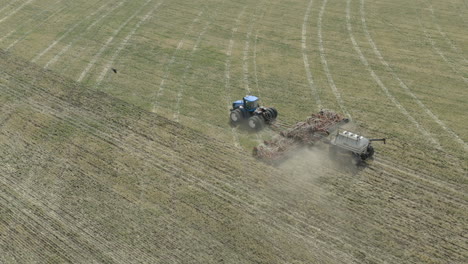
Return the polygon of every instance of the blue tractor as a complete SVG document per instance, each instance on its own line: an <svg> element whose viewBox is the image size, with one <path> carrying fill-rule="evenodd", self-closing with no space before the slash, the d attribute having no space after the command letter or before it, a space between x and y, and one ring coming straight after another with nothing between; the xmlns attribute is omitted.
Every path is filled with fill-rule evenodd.
<svg viewBox="0 0 468 264"><path fill-rule="evenodd" d="M276 109L271 107L263 107L259 106L259 97L248 95L241 100L233 102L233 106L230 112L230 121L232 125L236 126L242 123L247 123L248 127L253 130L257 131L262 129L266 124L270 124L276 120L278 113Z"/></svg>

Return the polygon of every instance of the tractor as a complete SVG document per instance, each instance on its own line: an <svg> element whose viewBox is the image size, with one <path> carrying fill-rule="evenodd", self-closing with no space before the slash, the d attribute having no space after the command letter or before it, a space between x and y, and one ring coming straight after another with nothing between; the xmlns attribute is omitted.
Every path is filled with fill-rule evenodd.
<svg viewBox="0 0 468 264"><path fill-rule="evenodd" d="M259 106L259 98L251 95L247 95L241 100L233 102L232 109L230 109L230 121L233 126L236 126L242 124L247 124L249 128L255 131L259 131L267 124L271 124L277 119L278 113L276 109L272 107L267 107Z"/></svg>

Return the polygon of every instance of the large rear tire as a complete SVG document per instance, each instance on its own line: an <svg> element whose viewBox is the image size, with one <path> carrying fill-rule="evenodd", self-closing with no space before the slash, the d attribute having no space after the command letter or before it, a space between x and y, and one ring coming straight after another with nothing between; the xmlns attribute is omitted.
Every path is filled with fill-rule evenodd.
<svg viewBox="0 0 468 264"><path fill-rule="evenodd" d="M264 121L261 117L257 116L253 116L249 118L248 123L249 128L255 131L258 131L262 129L264 125Z"/></svg>

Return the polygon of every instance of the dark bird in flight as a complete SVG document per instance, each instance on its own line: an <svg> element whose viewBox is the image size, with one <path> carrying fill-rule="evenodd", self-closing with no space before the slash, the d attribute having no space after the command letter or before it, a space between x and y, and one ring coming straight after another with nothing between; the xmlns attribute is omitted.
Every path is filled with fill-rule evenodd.
<svg viewBox="0 0 468 264"><path fill-rule="evenodd" d="M114 68L112 68L112 71L115 73L117 73L117 70Z"/></svg>

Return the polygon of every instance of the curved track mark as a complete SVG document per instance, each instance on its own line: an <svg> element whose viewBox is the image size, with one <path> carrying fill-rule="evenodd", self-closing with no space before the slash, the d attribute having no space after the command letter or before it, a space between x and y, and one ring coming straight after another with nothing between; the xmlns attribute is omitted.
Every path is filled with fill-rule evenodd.
<svg viewBox="0 0 468 264"><path fill-rule="evenodd" d="M346 9L346 19L347 29L354 48L360 59L363 65L364 65L378 85L384 92L388 98L389 98L402 114L404 114L411 123L433 144L439 149L443 149L442 148L439 143L435 138L431 136L429 132L424 129L408 112L398 101L390 92L387 88L382 82L378 76L374 71L367 60L364 56L357 42L354 37L352 29L351 22L350 6L351 0L347 0Z"/></svg>
<svg viewBox="0 0 468 264"><path fill-rule="evenodd" d="M38 28L40 27L56 15L61 13L62 11L62 10L66 9L66 6L59 9L51 14L44 20L40 23L36 24L33 28L28 31L21 37L16 40L9 45L5 50L7 50L7 51L14 47L16 45L23 40Z"/></svg>
<svg viewBox="0 0 468 264"><path fill-rule="evenodd" d="M439 33L444 39L453 51L457 53L457 55L464 61L465 65L467 62L466 58L463 56L463 52L453 43L447 35L442 29L440 25L437 23L434 10L432 4L430 4L429 11L430 9L432 19L434 22L437 28Z"/></svg>
<svg viewBox="0 0 468 264"><path fill-rule="evenodd" d="M184 34L173 53L171 58L167 65L166 66L164 71L164 75L160 83L159 88L156 95L155 102L153 103L153 107L152 112L157 112L157 107L158 109L159 104L158 100L163 94L165 86L165 83L170 74L170 68L175 61L178 53L181 48L183 47L185 40L187 36L193 29L194 24L198 21L203 13L203 11L200 11L192 22L188 29Z"/></svg>
<svg viewBox="0 0 468 264"><path fill-rule="evenodd" d="M92 13L84 18L79 20L78 23L77 23L72 26L63 34L57 39L53 41L50 45L41 52L35 56L32 60L33 63L37 61L39 59L57 44L63 39L69 35L72 31L84 22L97 13L107 5L109 4L107 3L106 3Z"/></svg>
<svg viewBox="0 0 468 264"><path fill-rule="evenodd" d="M13 0L0 9L0 13L8 7L12 5L13 4L19 0Z"/></svg>
<svg viewBox="0 0 468 264"><path fill-rule="evenodd" d="M231 109L230 86L230 76L231 58L232 52L234 45L234 35L237 33L239 24L240 24L240 20L244 13L246 8L246 5L238 15L235 22L235 26L233 28L231 32L231 36L226 54L227 56L225 64L225 94L227 106L228 109ZM232 128L231 131L233 135L233 138L234 144L237 148L241 148L239 141L239 136L238 138L237 132L235 128Z"/></svg>
<svg viewBox="0 0 468 264"><path fill-rule="evenodd" d="M147 0L138 10L134 12L132 16L131 16L118 27L108 39L98 52L88 64L87 66L82 72L76 81L80 82L83 80L89 71L94 65L101 56L102 54L107 48L114 39L127 24L144 8L148 5L151 0Z"/></svg>
<svg viewBox="0 0 468 264"><path fill-rule="evenodd" d="M119 46L115 52L112 56L111 60L108 62L97 79L97 83L96 86L99 86L113 64L115 60L119 55L121 51L125 48L128 43L133 36L143 23L151 17L156 10L160 7L163 2L164 1L161 1L146 14L136 25L120 44Z"/></svg>
<svg viewBox="0 0 468 264"><path fill-rule="evenodd" d="M192 66L192 62L189 62L184 69L184 72L181 81L179 90L177 95L176 106L176 110L173 115L173 119L177 122L179 122L180 108L180 102L182 99L186 84L185 83L187 76L188 72ZM207 22L202 30L199 34L195 43L189 55L189 57L193 57L194 54L197 50L200 44L202 38L208 29L208 28L212 21L208 21L210 22Z"/></svg>
<svg viewBox="0 0 468 264"><path fill-rule="evenodd" d="M383 57L372 38L368 30L365 16L364 5L365 0L361 0L360 10L361 16L361 20L364 32L367 39L373 50L375 55L379 58L380 62L384 65L388 72L390 72L395 80L397 80L399 84L416 102L424 111L428 115L441 127L448 133L450 134L455 141L459 144L464 147L465 150L468 150L468 145L456 134L450 129L434 114L427 108L411 90L399 77Z"/></svg>
<svg viewBox="0 0 468 264"><path fill-rule="evenodd" d="M13 10L1 19L0 20L0 24L10 17L15 14L19 11L25 6L36 0L28 0L28 1L24 3L17 8Z"/></svg>
<svg viewBox="0 0 468 264"><path fill-rule="evenodd" d="M424 34L426 38L430 43L433 49L443 60L450 68L453 72L457 74L461 77L464 82L468 84L468 78L463 76L463 73L459 71L453 62L449 61L442 51L438 48L436 43L433 39L431 35L427 30L420 20L418 18L419 23L423 30Z"/></svg>
<svg viewBox="0 0 468 264"><path fill-rule="evenodd" d="M84 30L79 33L73 40L68 43L68 45L63 48L51 59L45 64L44 68L48 68L53 64L57 62L63 54L64 54L72 47L75 42L81 39L84 34L90 30L102 20L110 14L116 9L123 5L124 3L128 1L129 0L125 0L120 2L107 11L98 18ZM84 18L83 20L87 20L88 19L92 16L97 13L97 11L93 13ZM103 5L99 10L100 9L106 5Z"/></svg>
<svg viewBox="0 0 468 264"><path fill-rule="evenodd" d="M328 81L329 85L333 92L342 111L348 118L352 120L352 118L350 114L346 108L344 102L341 97L341 95L338 89L335 84L329 69L325 54L325 50L323 45L322 26L322 21L326 6L328 0L324 0L321 7L319 15L317 25L318 23L318 32L319 48L321 61Z"/></svg>
<svg viewBox="0 0 468 264"><path fill-rule="evenodd" d="M322 103L312 77L310 66L307 54L307 25L313 3L313 0L310 0L305 13L303 21L301 39L303 60L309 87L316 102L318 109L322 109Z"/></svg>
<svg viewBox="0 0 468 264"><path fill-rule="evenodd" d="M16 25L16 27L8 33L4 35L0 38L0 43L4 41L3 40L7 38L14 33L22 26L32 21L36 21L37 23L37 17L39 17L43 14L47 12L49 12L54 9L53 8L49 9L46 9L37 14L33 17L32 17L18 25ZM52 4L52 7L54 7L64 0L59 0Z"/></svg>

